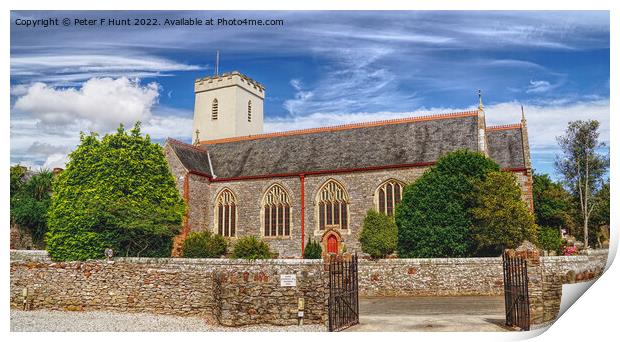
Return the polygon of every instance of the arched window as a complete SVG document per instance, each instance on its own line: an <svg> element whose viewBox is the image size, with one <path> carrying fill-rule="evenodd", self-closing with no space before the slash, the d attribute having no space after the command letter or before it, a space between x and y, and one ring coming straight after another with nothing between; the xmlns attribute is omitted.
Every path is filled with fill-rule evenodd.
<svg viewBox="0 0 620 342"><path fill-rule="evenodd" d="M394 215L394 211L396 206L402 199L402 194L404 186L401 182L394 180L388 180L379 186L376 192L376 202L378 211L387 215L390 216Z"/></svg>
<svg viewBox="0 0 620 342"><path fill-rule="evenodd" d="M344 230L348 229L348 208L349 202L347 193L341 185L334 180L330 180L323 185L319 191L317 201L318 224L320 230L333 229L340 229Z"/></svg>
<svg viewBox="0 0 620 342"><path fill-rule="evenodd" d="M236 199L232 191L228 189L223 189L216 198L214 213L217 234L227 237L234 237L236 233L237 212Z"/></svg>
<svg viewBox="0 0 620 342"><path fill-rule="evenodd" d="M212 102L212 120L217 120L218 118L218 100L216 99L215 98Z"/></svg>
<svg viewBox="0 0 620 342"><path fill-rule="evenodd" d="M290 236L291 212L290 198L285 189L281 186L276 184L269 188L264 197L262 202L263 218L263 230L264 236L272 237L275 236Z"/></svg>
<svg viewBox="0 0 620 342"><path fill-rule="evenodd" d="M252 112L252 104L251 100L248 101L248 105L247 118L248 122L251 122Z"/></svg>

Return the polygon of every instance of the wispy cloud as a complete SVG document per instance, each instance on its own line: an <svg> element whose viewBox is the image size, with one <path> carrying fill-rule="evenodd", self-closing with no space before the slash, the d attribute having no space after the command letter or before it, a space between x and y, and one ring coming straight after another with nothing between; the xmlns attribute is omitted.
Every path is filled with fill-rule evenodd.
<svg viewBox="0 0 620 342"><path fill-rule="evenodd" d="M529 85L526 91L526 93L542 93L550 91L553 88L550 82L543 80L536 80L538 81L531 80Z"/></svg>
<svg viewBox="0 0 620 342"><path fill-rule="evenodd" d="M179 63L167 59L150 56L128 56L107 54L87 55L74 54L66 55L37 55L27 54L11 58L11 73L12 77L21 79L22 81L34 80L62 85L71 84L96 77L145 77L162 76L168 72L198 70L204 67Z"/></svg>

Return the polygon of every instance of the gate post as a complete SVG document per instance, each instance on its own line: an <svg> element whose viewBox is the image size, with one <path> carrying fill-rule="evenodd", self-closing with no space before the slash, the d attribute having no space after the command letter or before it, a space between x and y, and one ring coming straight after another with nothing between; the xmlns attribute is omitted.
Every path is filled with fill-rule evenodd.
<svg viewBox="0 0 620 342"><path fill-rule="evenodd" d="M524 241L519 247L515 249L515 255L524 258L527 262L528 287L529 299L530 325L539 324L543 323L543 273L540 261L540 250L532 243L528 241Z"/></svg>

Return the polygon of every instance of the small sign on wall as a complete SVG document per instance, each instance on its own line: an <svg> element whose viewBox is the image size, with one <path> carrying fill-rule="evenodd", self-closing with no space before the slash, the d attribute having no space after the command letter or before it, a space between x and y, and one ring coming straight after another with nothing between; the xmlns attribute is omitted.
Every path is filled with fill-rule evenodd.
<svg viewBox="0 0 620 342"><path fill-rule="evenodd" d="M296 281L296 274L281 274L280 277L280 286L285 287L295 287L297 282Z"/></svg>

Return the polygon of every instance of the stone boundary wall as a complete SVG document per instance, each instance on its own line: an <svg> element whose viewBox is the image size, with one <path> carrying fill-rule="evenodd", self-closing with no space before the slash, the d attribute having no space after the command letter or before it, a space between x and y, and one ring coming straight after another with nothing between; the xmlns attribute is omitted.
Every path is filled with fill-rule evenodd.
<svg viewBox="0 0 620 342"><path fill-rule="evenodd" d="M125 258L115 258L113 262L98 260L79 262L53 262L40 253L26 253L11 251L10 280L10 301L12 309L23 309L23 289L28 288L27 309L78 310L101 310L182 315L196 315L216 319L223 325L231 326L260 323L278 325L297 324L298 298L305 298L305 313L304 322L310 324L323 324L326 319L326 293L322 275L323 265L321 260L275 260L253 261L222 259ZM280 287L280 274L296 274L297 287Z"/></svg>
<svg viewBox="0 0 620 342"><path fill-rule="evenodd" d="M552 256L540 258L541 264L546 274L552 274L558 276L562 279L562 283L572 283L590 280L599 276L603 273L608 258L609 250L605 249L593 250L587 255L565 256Z"/></svg>
<svg viewBox="0 0 620 342"><path fill-rule="evenodd" d="M359 288L361 296L490 296L503 294L503 275L501 258L432 258L427 259L399 259L359 260Z"/></svg>
<svg viewBox="0 0 620 342"><path fill-rule="evenodd" d="M359 269L359 288L361 296L491 296L503 294L503 274L501 257L490 258L447 258L360 260ZM598 277L603 271L607 260L608 250L594 250L589 255L567 256L554 256L540 257L540 264L529 273L537 272L548 281L553 278L559 278L562 283L585 281Z"/></svg>
<svg viewBox="0 0 620 342"><path fill-rule="evenodd" d="M84 310L105 310L183 315L198 315L212 317L224 325L266 324L283 325L297 324L297 304L300 297L305 301L304 319L306 323L324 324L327 320L328 278L321 260L282 259L251 261L224 259L116 258L111 262L100 260L81 262L52 262L44 251L17 251L11 250L10 292L11 308L23 308L22 290L26 287L29 292L27 305L29 309ZM438 258L434 259L405 259L359 260L359 296L487 296L503 294L503 274L501 258ZM554 320L559 310L563 284L594 279L604 272L608 250L597 250L588 255L536 257L536 262L528 263L532 324ZM296 274L297 287L280 287L280 274Z"/></svg>

